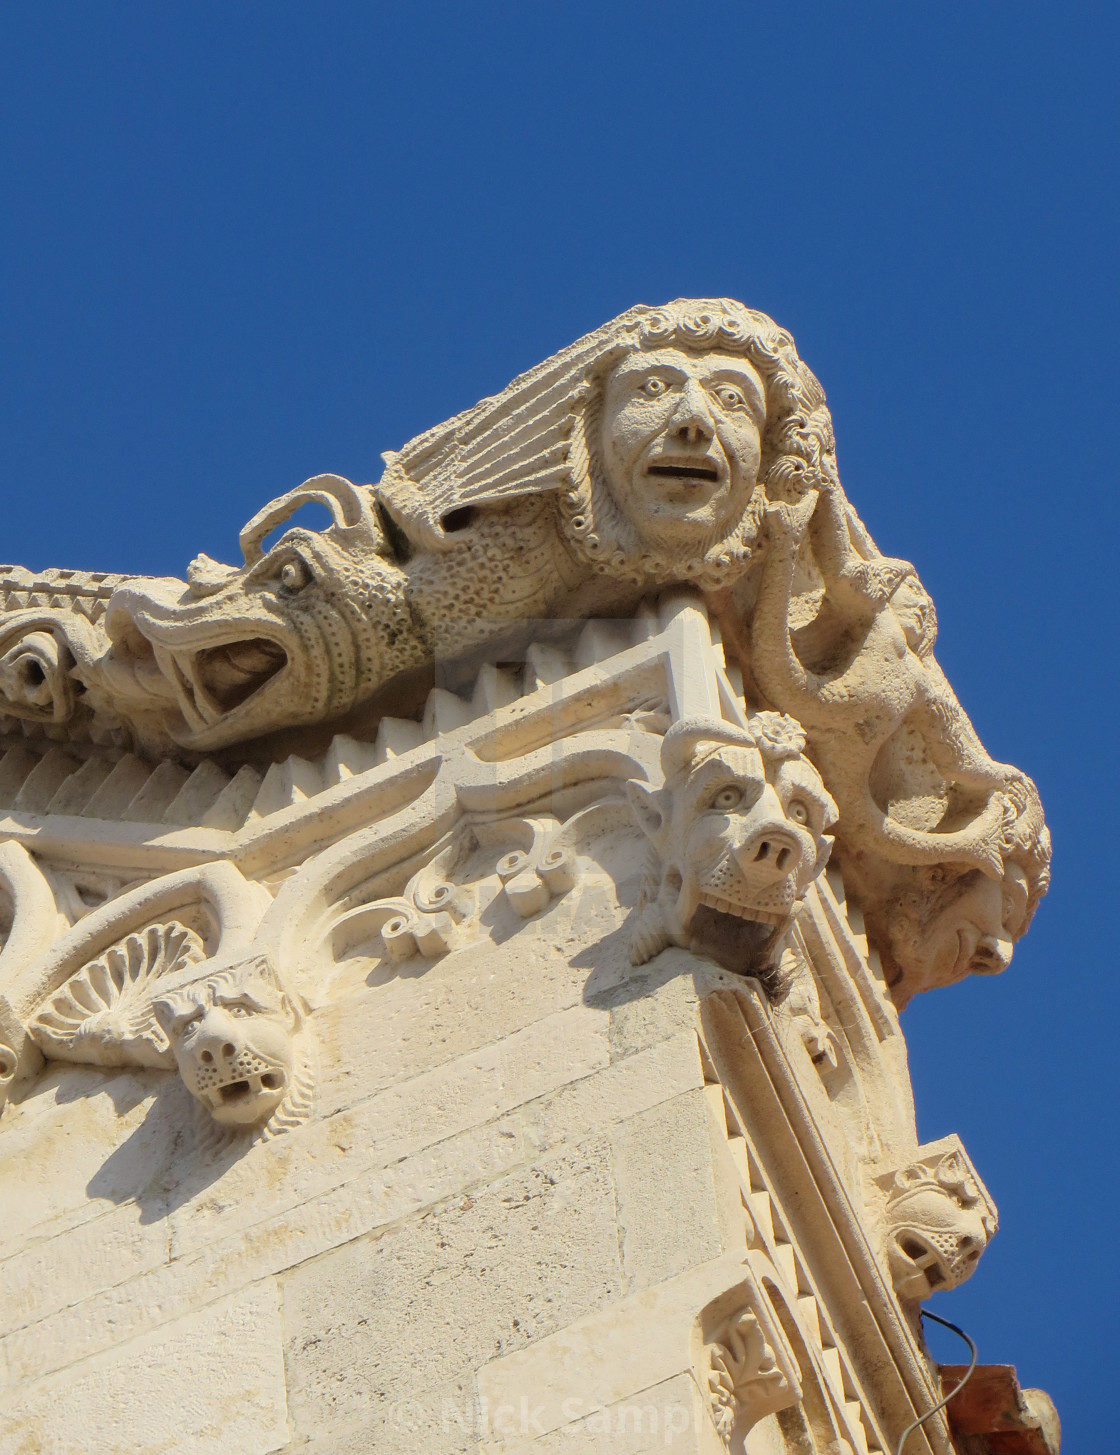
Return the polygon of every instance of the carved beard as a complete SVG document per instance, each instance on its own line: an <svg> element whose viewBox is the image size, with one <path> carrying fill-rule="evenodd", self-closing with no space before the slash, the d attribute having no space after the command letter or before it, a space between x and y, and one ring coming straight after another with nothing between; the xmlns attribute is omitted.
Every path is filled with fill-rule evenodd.
<svg viewBox="0 0 1120 1455"><path fill-rule="evenodd" d="M622 355L613 354L576 401L567 464L570 487L560 497L560 511L572 552L599 574L608 574L637 585L662 584L675 580L693 582L702 589L715 590L738 578L751 558L766 505L763 467L742 515L721 532L713 527L688 557L647 544L618 505L606 479L599 444L605 376Z"/></svg>

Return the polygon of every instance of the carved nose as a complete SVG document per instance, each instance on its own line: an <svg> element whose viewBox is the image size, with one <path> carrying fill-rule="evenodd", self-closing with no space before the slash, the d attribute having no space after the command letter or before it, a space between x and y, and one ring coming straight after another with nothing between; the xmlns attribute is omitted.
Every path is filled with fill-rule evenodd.
<svg viewBox="0 0 1120 1455"><path fill-rule="evenodd" d="M714 425L703 390L691 381L686 387L675 419L673 433L678 440L692 446L710 441L714 436Z"/></svg>
<svg viewBox="0 0 1120 1455"><path fill-rule="evenodd" d="M237 1049L233 1043L226 1041L217 1049L217 1055L227 1061L232 1061L237 1053ZM200 1060L207 1065L214 1064L216 1054L209 1049L203 1049L200 1054Z"/></svg>
<svg viewBox="0 0 1120 1455"><path fill-rule="evenodd" d="M1008 940L989 935L983 937L979 942L970 968L972 973L984 975L998 974L1008 968L1012 957L1012 946Z"/></svg>
<svg viewBox="0 0 1120 1455"><path fill-rule="evenodd" d="M802 862L802 848L796 836L788 830L774 825L766 825L750 836L737 850L736 858L742 871L750 881L756 884L774 882L797 872Z"/></svg>

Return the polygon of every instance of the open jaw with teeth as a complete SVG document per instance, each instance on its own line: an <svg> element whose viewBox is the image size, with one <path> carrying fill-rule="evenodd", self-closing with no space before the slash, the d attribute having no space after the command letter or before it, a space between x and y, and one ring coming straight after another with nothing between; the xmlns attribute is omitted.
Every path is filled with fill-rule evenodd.
<svg viewBox="0 0 1120 1455"><path fill-rule="evenodd" d="M288 655L278 643L263 637L254 637L192 651L173 651L157 645L156 654L163 672L174 683L184 719L195 730L212 726L228 714L245 703L288 665Z"/></svg>
<svg viewBox="0 0 1120 1455"><path fill-rule="evenodd" d="M271 1098L284 1090L286 1079L282 1070L275 1069L234 1079L207 1089L203 1096L212 1110L219 1111L225 1108L250 1105L265 1097Z"/></svg>

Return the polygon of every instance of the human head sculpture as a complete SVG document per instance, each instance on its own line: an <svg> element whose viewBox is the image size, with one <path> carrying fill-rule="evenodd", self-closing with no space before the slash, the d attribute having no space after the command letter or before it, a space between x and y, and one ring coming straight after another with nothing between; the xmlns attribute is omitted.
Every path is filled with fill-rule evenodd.
<svg viewBox="0 0 1120 1455"><path fill-rule="evenodd" d="M568 461L572 484L561 506L575 550L605 572L628 572L643 579L694 580L705 588L727 584L743 571L753 551L767 501L799 501L808 491L837 480L832 422L819 382L798 356L791 336L764 314L728 300L680 300L654 310L633 310L605 327L606 345L589 370Z"/></svg>
<svg viewBox="0 0 1120 1455"><path fill-rule="evenodd" d="M889 987L896 1006L902 1010L917 993L961 981L969 975L998 975L1010 965L1015 944L1024 934L1049 883L1050 841L1036 787L1026 775L1017 775L1004 786L1008 809L1001 845L1002 871L997 877L963 864L950 863L899 868L866 897L865 912L871 934L880 950Z"/></svg>
<svg viewBox="0 0 1120 1455"><path fill-rule="evenodd" d="M285 989L266 955L259 956L212 972L155 997L152 1011L168 1040L180 1074L189 1091L216 1122L227 1128L274 1132L305 1118L309 1109L310 1079L305 1011L298 998Z"/></svg>
<svg viewBox="0 0 1120 1455"><path fill-rule="evenodd" d="M969 1277L998 1226L995 1207L959 1143L951 1148L948 1140L930 1146L923 1158L896 1173L886 1182L886 1252L894 1286L900 1299L922 1301L934 1292L956 1288Z"/></svg>
<svg viewBox="0 0 1120 1455"><path fill-rule="evenodd" d="M641 964L670 943L690 947L741 973L754 975L776 991L775 952L806 890L828 861L836 809L815 768L804 758L805 735L793 718L765 711L751 718L746 729L726 722L687 718L668 729L661 754L665 785L655 792L634 781L627 785L631 806L650 843L651 855L631 944L631 960Z"/></svg>

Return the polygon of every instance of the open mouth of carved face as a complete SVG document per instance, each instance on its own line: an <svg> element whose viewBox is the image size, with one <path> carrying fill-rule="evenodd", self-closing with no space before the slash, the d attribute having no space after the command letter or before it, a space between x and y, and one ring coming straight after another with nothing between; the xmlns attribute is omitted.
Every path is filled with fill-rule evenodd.
<svg viewBox="0 0 1120 1455"><path fill-rule="evenodd" d="M643 471L646 478L675 495L679 494L686 498L696 494L708 495L722 482L726 469L722 461L709 455L697 456L675 453L660 453L648 460Z"/></svg>
<svg viewBox="0 0 1120 1455"><path fill-rule="evenodd" d="M694 480L707 483L717 483L721 474L715 465L687 462L689 463L649 463L646 474L656 477L688 481Z"/></svg>
<svg viewBox="0 0 1120 1455"><path fill-rule="evenodd" d="M772 908L754 904L739 904L703 888L699 892L700 903L720 914L773 926L782 924L788 917L793 901L792 886L787 886L784 894L776 897L780 900Z"/></svg>
<svg viewBox="0 0 1120 1455"><path fill-rule="evenodd" d="M201 1095L212 1115L219 1121L243 1123L256 1120L278 1104L287 1088L287 1078L283 1070L274 1068L265 1071L237 1077L221 1084L208 1086Z"/></svg>
<svg viewBox="0 0 1120 1455"><path fill-rule="evenodd" d="M923 1279L931 1292L950 1280L941 1255L924 1237L912 1230L905 1230L897 1235L895 1243L896 1259L906 1271L910 1285L916 1289Z"/></svg>
<svg viewBox="0 0 1120 1455"><path fill-rule="evenodd" d="M174 685L182 714L193 734L204 732L247 703L282 673L288 664L288 654L278 643L264 637L254 637L188 652L173 652L156 644L155 651L162 669Z"/></svg>

